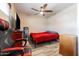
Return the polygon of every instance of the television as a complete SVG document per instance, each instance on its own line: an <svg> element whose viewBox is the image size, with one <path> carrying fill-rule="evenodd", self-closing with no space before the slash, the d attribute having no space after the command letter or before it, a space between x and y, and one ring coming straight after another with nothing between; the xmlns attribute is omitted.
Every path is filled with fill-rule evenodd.
<svg viewBox="0 0 79 59"><path fill-rule="evenodd" d="M14 29L19 30L20 28L20 19L17 13L16 14L16 28Z"/></svg>

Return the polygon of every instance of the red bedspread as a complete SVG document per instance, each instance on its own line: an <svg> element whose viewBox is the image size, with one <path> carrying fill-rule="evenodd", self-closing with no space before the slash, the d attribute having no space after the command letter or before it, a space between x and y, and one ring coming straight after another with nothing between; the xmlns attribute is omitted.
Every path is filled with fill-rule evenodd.
<svg viewBox="0 0 79 59"><path fill-rule="evenodd" d="M32 33L30 34L32 37L35 43L38 43L51 41L59 38L59 34L54 32L43 32L39 33Z"/></svg>

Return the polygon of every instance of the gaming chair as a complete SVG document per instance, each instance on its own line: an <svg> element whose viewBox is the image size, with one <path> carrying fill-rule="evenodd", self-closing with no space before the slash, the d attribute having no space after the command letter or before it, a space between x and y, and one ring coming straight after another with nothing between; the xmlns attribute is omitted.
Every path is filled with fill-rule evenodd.
<svg viewBox="0 0 79 59"><path fill-rule="evenodd" d="M0 56L31 56L32 55L31 50L31 48L26 45L27 41L25 38L17 38L19 39L14 41L12 38L12 36L11 36L14 31L12 30L13 31L9 32L10 31L9 26L10 26L8 22L2 19L0 19ZM22 45L16 46L17 42L18 44L20 42L25 42L24 45Z"/></svg>

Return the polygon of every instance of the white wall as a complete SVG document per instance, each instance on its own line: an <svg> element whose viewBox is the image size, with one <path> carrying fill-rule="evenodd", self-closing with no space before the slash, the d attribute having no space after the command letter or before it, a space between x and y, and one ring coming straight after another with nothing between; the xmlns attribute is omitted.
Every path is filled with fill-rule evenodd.
<svg viewBox="0 0 79 59"><path fill-rule="evenodd" d="M76 5L73 5L65 9L59 13L54 16L50 16L52 17L48 18L48 22L49 26L48 24L48 30L53 31L55 31L61 34L76 34L77 28L76 30L77 27L76 26L77 18L76 20L77 16L77 9Z"/></svg>
<svg viewBox="0 0 79 59"><path fill-rule="evenodd" d="M8 17L9 15L9 7L7 3L0 3L0 10L4 12Z"/></svg>
<svg viewBox="0 0 79 59"><path fill-rule="evenodd" d="M9 17L9 7L7 3L0 3L0 18L5 20L9 22L10 24Z"/></svg>
<svg viewBox="0 0 79 59"><path fill-rule="evenodd" d="M32 32L41 32L46 30L47 20L47 19L41 16L27 16L23 14L19 14L21 21L21 29L22 31L23 27L29 27L29 31Z"/></svg>
<svg viewBox="0 0 79 59"><path fill-rule="evenodd" d="M55 15L50 17L47 19L41 16L28 16L24 14L20 13L19 14L21 21L21 31L23 28L24 27L28 26L30 30L30 32L37 32L49 30L51 31L55 31L61 34L71 34L75 35L77 30L76 27L77 18L76 20L77 14L77 9L76 5L73 5L65 9L59 13Z"/></svg>
<svg viewBox="0 0 79 59"><path fill-rule="evenodd" d="M6 13L3 13L0 9L0 18L5 20L8 21L9 21L9 19L7 15L4 14Z"/></svg>

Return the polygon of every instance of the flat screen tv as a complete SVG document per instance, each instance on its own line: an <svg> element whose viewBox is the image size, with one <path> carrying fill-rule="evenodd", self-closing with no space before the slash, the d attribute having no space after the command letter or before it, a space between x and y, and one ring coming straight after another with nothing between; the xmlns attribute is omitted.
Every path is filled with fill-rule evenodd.
<svg viewBox="0 0 79 59"><path fill-rule="evenodd" d="M16 30L19 29L20 29L20 19L17 13L16 14Z"/></svg>

